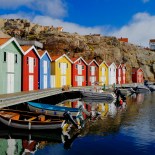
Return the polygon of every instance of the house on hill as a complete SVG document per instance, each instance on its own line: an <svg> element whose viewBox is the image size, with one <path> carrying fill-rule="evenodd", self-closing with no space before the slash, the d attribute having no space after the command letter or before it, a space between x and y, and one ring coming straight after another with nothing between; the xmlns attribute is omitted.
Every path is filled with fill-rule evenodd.
<svg viewBox="0 0 155 155"><path fill-rule="evenodd" d="M155 50L155 39L150 39L149 44L149 46L151 50Z"/></svg>
<svg viewBox="0 0 155 155"><path fill-rule="evenodd" d="M18 43L15 38L0 38L0 94L4 94L11 93L20 92L21 90L21 85L22 65L22 57L24 53L22 49Z"/></svg>

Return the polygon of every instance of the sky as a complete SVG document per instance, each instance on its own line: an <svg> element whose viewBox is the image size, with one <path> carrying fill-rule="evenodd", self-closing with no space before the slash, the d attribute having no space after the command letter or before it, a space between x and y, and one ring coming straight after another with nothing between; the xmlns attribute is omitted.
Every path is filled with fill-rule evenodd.
<svg viewBox="0 0 155 155"><path fill-rule="evenodd" d="M61 26L63 27L65 32L69 32L72 33L76 32L82 35L89 34L100 34L104 36L114 36L118 38L123 37L128 38L130 43L146 47L149 47L149 39L155 39L155 0L0 0L0 18L16 18L27 19L32 22L35 23L48 26L53 25L54 27Z"/></svg>

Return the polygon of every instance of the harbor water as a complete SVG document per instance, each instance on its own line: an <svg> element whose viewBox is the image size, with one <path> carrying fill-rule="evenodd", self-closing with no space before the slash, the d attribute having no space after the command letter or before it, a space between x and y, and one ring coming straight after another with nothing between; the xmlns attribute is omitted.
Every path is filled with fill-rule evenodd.
<svg viewBox="0 0 155 155"><path fill-rule="evenodd" d="M22 133L22 131L9 131L1 125L0 128L0 155L28 154L43 155L86 155L84 154L93 155L99 154L116 155L155 155L155 93L151 93L149 94L138 94L131 97L127 97L127 101L123 105L119 106L113 103L106 103L78 101L77 100L78 104L84 104L85 108L90 106L92 111L101 105L102 105L102 110L100 110L100 116L87 121L84 125L83 129L77 131L72 133L67 137L61 133L49 131L48 133L41 132L35 133Z"/></svg>

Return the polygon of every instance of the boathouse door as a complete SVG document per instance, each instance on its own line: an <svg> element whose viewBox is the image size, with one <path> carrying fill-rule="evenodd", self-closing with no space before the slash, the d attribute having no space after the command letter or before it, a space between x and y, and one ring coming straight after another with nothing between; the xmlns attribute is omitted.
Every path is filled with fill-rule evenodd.
<svg viewBox="0 0 155 155"><path fill-rule="evenodd" d="M47 75L44 75L44 89L48 88L47 87Z"/></svg>
<svg viewBox="0 0 155 155"><path fill-rule="evenodd" d="M90 79L91 85L94 85L96 80L96 77L95 76L91 76Z"/></svg>
<svg viewBox="0 0 155 155"><path fill-rule="evenodd" d="M51 88L55 88L55 76L53 75L51 75Z"/></svg>
<svg viewBox="0 0 155 155"><path fill-rule="evenodd" d="M29 75L29 90L34 90L34 79L33 75Z"/></svg>
<svg viewBox="0 0 155 155"><path fill-rule="evenodd" d="M83 78L82 76L77 76L77 86L82 86Z"/></svg>
<svg viewBox="0 0 155 155"><path fill-rule="evenodd" d="M7 63L7 93L13 93L14 91L14 54L13 53L9 53L8 51L7 58L8 62Z"/></svg>
<svg viewBox="0 0 155 155"><path fill-rule="evenodd" d="M61 76L61 87L65 85L66 85L66 76Z"/></svg>
<svg viewBox="0 0 155 155"><path fill-rule="evenodd" d="M29 90L34 90L34 75L33 76L32 74L34 74L34 59L33 57L29 57L29 73L30 75L31 74L30 76L29 74L29 86Z"/></svg>
<svg viewBox="0 0 155 155"><path fill-rule="evenodd" d="M14 74L8 74L7 77L7 93L13 93L14 91Z"/></svg>
<svg viewBox="0 0 155 155"><path fill-rule="evenodd" d="M47 87L47 81L48 83L47 78L47 71L48 65L47 61L44 60L43 63L44 68L43 66L44 70L44 78L43 79L44 83L43 81L44 86L43 86L45 90Z"/></svg>

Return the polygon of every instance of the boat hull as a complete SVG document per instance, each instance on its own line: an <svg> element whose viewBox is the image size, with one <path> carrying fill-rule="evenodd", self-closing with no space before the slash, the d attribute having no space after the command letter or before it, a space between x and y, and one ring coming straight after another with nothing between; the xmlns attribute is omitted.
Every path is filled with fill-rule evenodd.
<svg viewBox="0 0 155 155"><path fill-rule="evenodd" d="M0 121L4 124L9 127L21 129L30 130L43 130L56 129L61 128L61 126L62 122L57 123L45 122L36 122L22 121L7 119L9 118L0 117Z"/></svg>
<svg viewBox="0 0 155 155"><path fill-rule="evenodd" d="M101 92L103 93L98 92L88 91L83 91L81 92L83 97L91 99L100 100L107 102L110 102L116 99L116 98L113 93L105 93Z"/></svg>
<svg viewBox="0 0 155 155"><path fill-rule="evenodd" d="M30 110L30 111L37 112L50 115L53 116L63 116L64 112L69 111L73 117L75 117L79 111L79 109L77 108L70 108L64 107L56 108L55 109L53 105L49 105L40 103L36 103L28 102L28 106Z"/></svg>

